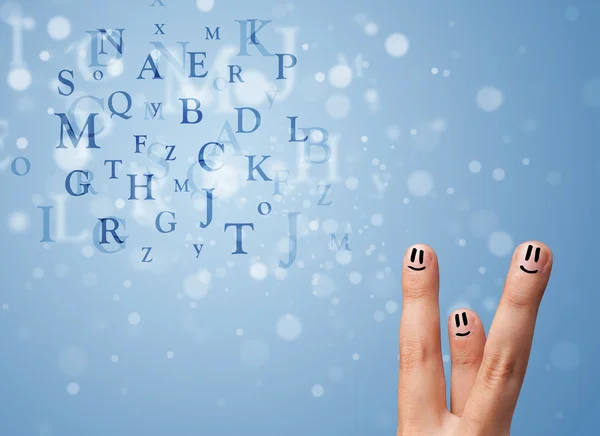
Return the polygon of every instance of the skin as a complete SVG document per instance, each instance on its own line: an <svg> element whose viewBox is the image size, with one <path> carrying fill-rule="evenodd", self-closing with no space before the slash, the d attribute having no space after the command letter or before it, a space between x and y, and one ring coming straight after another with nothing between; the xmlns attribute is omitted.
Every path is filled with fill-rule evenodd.
<svg viewBox="0 0 600 436"><path fill-rule="evenodd" d="M552 268L552 251L545 245L535 240L518 245L513 255L502 295L487 339L478 315L469 309L459 309L450 315L448 322L451 362L451 374L450 405L446 399L446 387L441 349L439 300L439 270L437 257L433 249L425 245L416 245L409 248L404 256L402 282L403 303L400 330L400 363L398 397L399 419L397 435L448 436L509 436L513 415L527 367L538 309L546 288ZM539 247L539 254L536 261L535 250Z"/></svg>

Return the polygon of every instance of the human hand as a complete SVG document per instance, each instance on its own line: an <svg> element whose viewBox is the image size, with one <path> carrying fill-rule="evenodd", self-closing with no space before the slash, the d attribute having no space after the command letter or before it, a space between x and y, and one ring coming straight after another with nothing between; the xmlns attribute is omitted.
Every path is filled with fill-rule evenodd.
<svg viewBox="0 0 600 436"><path fill-rule="evenodd" d="M450 409L447 407L445 381L441 350L439 301L439 268L436 254L429 246L416 245L408 249L404 257L402 278L403 300L400 330L400 362L398 395L399 419L397 435L489 436L509 435L512 418L527 367L538 309L552 269L552 254L549 248L540 242L533 241L521 244L514 252L502 295L487 340L481 321L472 310L462 309L453 312L448 320L451 361Z"/></svg>

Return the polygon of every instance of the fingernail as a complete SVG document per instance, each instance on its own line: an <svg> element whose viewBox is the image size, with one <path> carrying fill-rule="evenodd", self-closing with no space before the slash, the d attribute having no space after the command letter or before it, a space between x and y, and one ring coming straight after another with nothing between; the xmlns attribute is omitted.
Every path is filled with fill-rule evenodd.
<svg viewBox="0 0 600 436"><path fill-rule="evenodd" d="M535 274L543 270L547 260L547 255L544 249L534 243L526 243L521 246L517 255L517 260L520 271L529 274Z"/></svg>
<svg viewBox="0 0 600 436"><path fill-rule="evenodd" d="M450 328L452 334L458 337L465 337L470 336L474 327L474 321L473 317L469 315L466 311L462 310L457 310L451 315L450 320Z"/></svg>
<svg viewBox="0 0 600 436"><path fill-rule="evenodd" d="M407 266L409 270L416 271L422 271L426 269L431 263L432 256L425 247L416 245L412 247L408 250L406 254L407 258Z"/></svg>

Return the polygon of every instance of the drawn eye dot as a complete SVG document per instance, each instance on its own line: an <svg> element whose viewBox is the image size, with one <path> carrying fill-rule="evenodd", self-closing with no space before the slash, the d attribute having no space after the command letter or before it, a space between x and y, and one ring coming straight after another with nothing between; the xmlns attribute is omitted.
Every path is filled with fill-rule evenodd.
<svg viewBox="0 0 600 436"><path fill-rule="evenodd" d="M418 262L419 264L423 264L424 260L424 250L419 250L415 248L413 248L411 252L410 258L410 262L413 263Z"/></svg>
<svg viewBox="0 0 600 436"><path fill-rule="evenodd" d="M529 261L531 259L533 252L533 246L529 244L525 257L525 261ZM536 247L534 257L534 262L538 262L540 257L541 249L540 247Z"/></svg>
<svg viewBox="0 0 600 436"><path fill-rule="evenodd" d="M464 327L468 326L468 320L466 312L462 312L462 313L460 316L457 312L455 315L455 323L457 328L461 327L461 315L462 317L462 323Z"/></svg>

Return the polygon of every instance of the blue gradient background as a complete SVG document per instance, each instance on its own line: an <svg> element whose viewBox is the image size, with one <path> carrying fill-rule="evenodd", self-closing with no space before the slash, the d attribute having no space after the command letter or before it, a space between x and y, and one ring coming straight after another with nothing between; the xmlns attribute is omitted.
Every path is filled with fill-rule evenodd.
<svg viewBox="0 0 600 436"><path fill-rule="evenodd" d="M193 1L165 1L167 8L150 7L151 1L31 1L21 1L22 16L34 18L36 26L23 34L23 61L32 74L32 85L19 93L2 80L0 118L7 121L0 161L24 155L31 161L31 173L19 178L2 165L0 328L0 433L7 436L234 435L390 435L396 431L397 344L399 319L401 259L406 246L420 241L435 247L441 262L441 316L460 306L472 307L489 328L511 256L493 255L488 239L496 231L506 232L515 244L532 238L546 242L555 252L555 267L540 312L528 372L512 425L516 435L588 435L597 433L598 388L598 288L592 277L598 261L597 189L600 172L598 119L600 104L600 3L589 1L349 1L250 2L217 0L211 12L201 12ZM239 43L237 19L274 19L261 33L261 41L272 51L282 50L282 40L275 27L295 28L292 50L299 58L285 99L255 105L264 117L259 131L238 138L245 153L267 154L297 174L297 146L287 143L287 116L298 116L301 126L322 126L338 137L338 178L332 186L332 206L317 207L316 181L328 173L313 167L309 181L299 181L283 198L275 198L270 182L239 183L216 207L214 223L203 231L196 225L204 216L187 194L172 194L172 177L185 178L187 162L203 143L216 139L225 119L235 122L235 113L220 112L207 103L202 124L181 127L178 112L165 114L165 121L143 121L143 101L163 101L165 84L135 80L153 41L190 41L189 50L208 51L208 65L221 45ZM76 157L61 159L55 150L60 124L47 110L65 111L76 95L61 98L56 91L56 76L62 68L75 69L76 94L106 97L115 90L127 90L135 101L130 121L116 119L80 168ZM97 195L66 199L66 225L69 237L91 230L101 213L127 218L127 250L108 256L93 250L90 233L79 240L41 244L42 215L38 205L55 205L54 195L64 195L65 167L94 170ZM128 197L128 180L108 181L103 159L123 159L129 171L133 162L161 173L161 167L132 152L134 133L178 145L178 163L171 168L161 195L164 207L142 201L117 209L114 201ZM86 29L125 28L124 73L98 82L85 80L72 44L86 40ZM286 211L301 211L297 262L285 273L275 267L285 257ZM248 256L231 256L232 233L222 233L224 222L254 222L256 227L243 241ZM338 226L338 234L350 225L352 256L329 251L326 229ZM484 86L494 86L504 94L503 105L489 114L477 107L476 94ZM0 64L5 78L13 62L11 27L0 22ZM274 80L276 61L253 52L252 58L232 58ZM411 45L405 56L394 59L385 50L385 38L396 31L406 35ZM354 74L348 87L336 89L327 78L331 68L347 60ZM159 210L175 210L178 223L174 233L159 235L152 223ZM289 313L301 322L301 335L286 342L277 333L278 320ZM49 37L46 23L59 14L71 22L70 36L60 42ZM334 119L326 108L326 100L341 93L352 102L348 115ZM408 184L412 173L423 170L432 176L433 186L421 198ZM221 26L221 42L204 40L204 26ZM268 267L268 277L258 281L248 272L256 261ZM244 178L245 162L231 157L232 176ZM139 247L153 245L153 263L143 266ZM274 205L268 217L258 216L255 206L265 199ZM211 283L198 284L203 294L193 294L194 275L200 271ZM197 260L191 244L201 237L206 246ZM167 23L165 36L154 36L154 23ZM369 65L360 72L354 61L359 54ZM142 316L138 325L127 322L132 311ZM478 174L468 170L471 160L482 163ZM501 182L492 177L495 167L505 170ZM81 387L75 396L66 391L70 382ZM25 150L16 147L18 137L28 138ZM325 389L321 398L312 394L315 384ZM47 63L39 59L42 49L51 53ZM326 73L324 83L314 80L317 72ZM375 214L384 218L380 226L371 223ZM176 90L170 98L191 96ZM309 223L317 219L320 229L312 230ZM374 176L387 184L378 190Z"/></svg>

